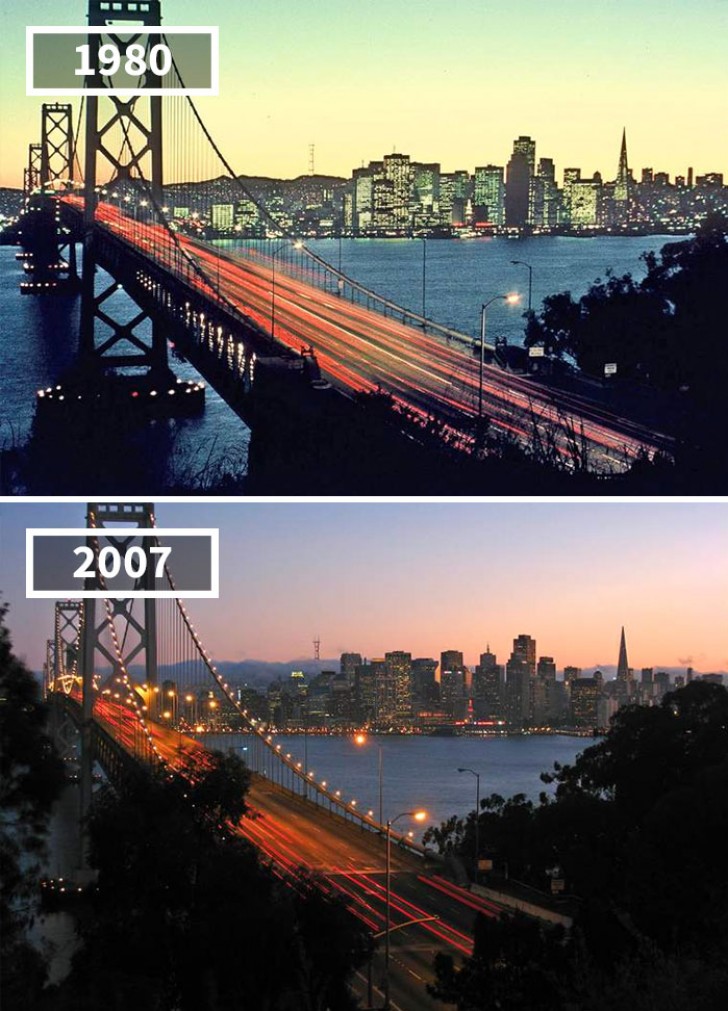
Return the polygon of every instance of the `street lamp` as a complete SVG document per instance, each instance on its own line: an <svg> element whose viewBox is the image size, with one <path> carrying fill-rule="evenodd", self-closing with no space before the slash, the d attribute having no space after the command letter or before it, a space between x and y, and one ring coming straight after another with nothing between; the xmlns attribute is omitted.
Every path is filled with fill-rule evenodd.
<svg viewBox="0 0 728 1011"><path fill-rule="evenodd" d="M532 307L532 280L533 268L529 263L519 260L513 260L510 262L514 265L521 265L527 268L529 273L528 305L528 311L530 314Z"/></svg>
<svg viewBox="0 0 728 1011"><path fill-rule="evenodd" d="M475 873L474 880L476 884L478 880L479 860L479 817L480 795L480 774L469 768L457 768L459 773L467 772L475 776L476 780L476 806L475 811L476 815L475 824Z"/></svg>
<svg viewBox="0 0 728 1011"><path fill-rule="evenodd" d="M378 755L378 776L379 798L379 821L380 827L383 823L383 746L377 743ZM354 738L354 743L360 746L367 744L367 736L363 733L357 733Z"/></svg>
<svg viewBox="0 0 728 1011"><path fill-rule="evenodd" d="M483 383L484 361L484 352L486 328L486 312L489 306L495 301L502 300L510 305L514 305L518 303L520 299L520 295L516 293L495 295L481 306L480 350L479 375L478 420L482 423L483 407Z"/></svg>
<svg viewBox="0 0 728 1011"><path fill-rule="evenodd" d="M428 815L424 810L402 812L391 819L386 820L386 866L385 879L386 883L385 902L385 949L384 972L384 998L383 1011L390 1011L390 982L389 978L390 938L391 925L390 916L391 892L391 827L398 820L405 817L412 817L416 821L421 822L425 820Z"/></svg>
<svg viewBox="0 0 728 1011"><path fill-rule="evenodd" d="M423 328L425 328L426 306L426 281L427 251L427 243L426 236L421 236L423 247L422 272L422 306Z"/></svg>

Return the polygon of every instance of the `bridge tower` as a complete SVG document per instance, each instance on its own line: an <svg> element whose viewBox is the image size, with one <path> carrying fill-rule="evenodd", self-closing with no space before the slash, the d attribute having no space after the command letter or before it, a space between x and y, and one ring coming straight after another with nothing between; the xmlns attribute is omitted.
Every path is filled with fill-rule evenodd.
<svg viewBox="0 0 728 1011"><path fill-rule="evenodd" d="M40 183L44 189L57 182L66 185L72 184L74 180L75 147L72 120L72 104L45 103L42 105Z"/></svg>
<svg viewBox="0 0 728 1011"><path fill-rule="evenodd" d="M151 717L156 713L157 657L156 601L152 598L106 599L86 598L84 602L79 649L79 673L82 685L81 770L81 810L84 817L91 803L92 777L94 758L91 725L97 678L99 667L112 667L111 684L117 684L127 678L131 663L143 668L143 682L147 687L148 709ZM88 503L87 526L103 530L105 540L123 552L134 540L134 530L153 528L153 507L150 503L138 504L112 504ZM134 589L154 589L154 566L149 556L145 574L136 581ZM86 580L85 590L104 590L104 582L97 568L94 575ZM146 553L151 545L151 538L138 538L139 545ZM92 533L86 543L94 550L96 539Z"/></svg>
<svg viewBox="0 0 728 1011"><path fill-rule="evenodd" d="M78 662L81 630L83 621L83 602L78 600L56 601L53 638L47 640L46 662L44 666L44 691L50 701L49 714L49 728L56 750L63 761L76 768L79 758L79 729L62 701L63 695L69 695L78 684ZM76 851L79 861L83 850L83 827L81 826L78 847Z"/></svg>
<svg viewBox="0 0 728 1011"><path fill-rule="evenodd" d="M27 200L36 190L40 188L42 155L42 146L38 143L32 143L28 145L28 160L24 172L23 194L24 200Z"/></svg>
<svg viewBox="0 0 728 1011"><path fill-rule="evenodd" d="M72 108L70 104L46 103L42 106L41 129L41 144L29 144L29 162L24 174L24 194L26 198L21 231L23 245L28 255L23 256L25 277L20 286L21 293L38 295L75 293L79 288L76 264L75 236L61 224L59 194L73 186L75 151L72 121Z"/></svg>
<svg viewBox="0 0 728 1011"><path fill-rule="evenodd" d="M78 679L79 654L84 612L82 601L76 600L58 601L55 606L55 615L54 638L52 642L52 657L53 663L48 672L49 686L70 694Z"/></svg>
<svg viewBox="0 0 728 1011"><path fill-rule="evenodd" d="M153 95L128 97L88 95L86 101L85 134L85 189L83 267L80 343L80 363L82 372L95 378L102 374L119 376L124 368L145 369L149 382L156 386L175 380L168 364L166 333L141 310L131 323L121 321L110 300L120 286L116 281L97 293L96 286L98 232L95 227L99 193L100 165L110 170L110 178L103 186L150 194L152 205L159 209L162 203L162 97ZM108 27L108 33L89 35L90 64L96 66L99 46L111 41L119 46L138 37L138 28L161 25L161 0L148 0L144 3L119 0L111 4L102 0L89 0L88 21L90 27ZM113 85L107 78L92 75L89 86L96 88ZM158 86L158 78L149 70L144 79L144 87ZM151 328L151 338L138 332L142 323ZM119 153L115 154L116 142L120 143Z"/></svg>

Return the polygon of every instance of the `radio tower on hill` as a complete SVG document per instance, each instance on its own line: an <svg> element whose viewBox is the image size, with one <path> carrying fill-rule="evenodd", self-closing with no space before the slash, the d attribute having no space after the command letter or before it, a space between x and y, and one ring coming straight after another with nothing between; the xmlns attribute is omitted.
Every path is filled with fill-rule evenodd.
<svg viewBox="0 0 728 1011"><path fill-rule="evenodd" d="M321 642L320 637L317 633L313 640L314 652L314 658L316 661L320 660L320 646Z"/></svg>

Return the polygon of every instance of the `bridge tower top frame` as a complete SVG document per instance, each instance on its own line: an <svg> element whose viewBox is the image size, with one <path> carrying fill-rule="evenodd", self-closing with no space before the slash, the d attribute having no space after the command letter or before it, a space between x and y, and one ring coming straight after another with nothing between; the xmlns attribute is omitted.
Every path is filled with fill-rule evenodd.
<svg viewBox="0 0 728 1011"><path fill-rule="evenodd" d="M75 149L72 116L72 107L70 103L43 103L41 122L41 151L40 184L44 190L55 181L73 182L74 176Z"/></svg>
<svg viewBox="0 0 728 1011"><path fill-rule="evenodd" d="M24 179L23 194L25 199L41 187L42 167L42 143L30 143L28 146L28 159L26 167L24 170Z"/></svg>

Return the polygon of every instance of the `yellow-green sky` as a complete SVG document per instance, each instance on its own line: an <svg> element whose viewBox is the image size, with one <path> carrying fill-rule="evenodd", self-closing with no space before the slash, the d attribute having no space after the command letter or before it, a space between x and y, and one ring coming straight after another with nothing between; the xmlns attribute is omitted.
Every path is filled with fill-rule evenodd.
<svg viewBox="0 0 728 1011"><path fill-rule="evenodd" d="M728 0L445 0L280 0L276 2L164 0L164 25L218 24L221 30L221 88L219 97L198 100L202 115L238 172L289 177L308 171L309 143L316 143L316 171L349 176L352 168L395 149L423 161L441 161L444 171L506 162L514 136L527 133L537 139L537 155L554 157L559 180L565 166L580 166L587 174L599 169L607 179L615 176L622 128L627 128L630 163L638 175L644 165L674 173L728 171ZM39 139L41 99L25 98L24 35L25 25L85 24L85 0L5 0L0 18L4 49L0 83L0 184L19 185L28 142Z"/></svg>

